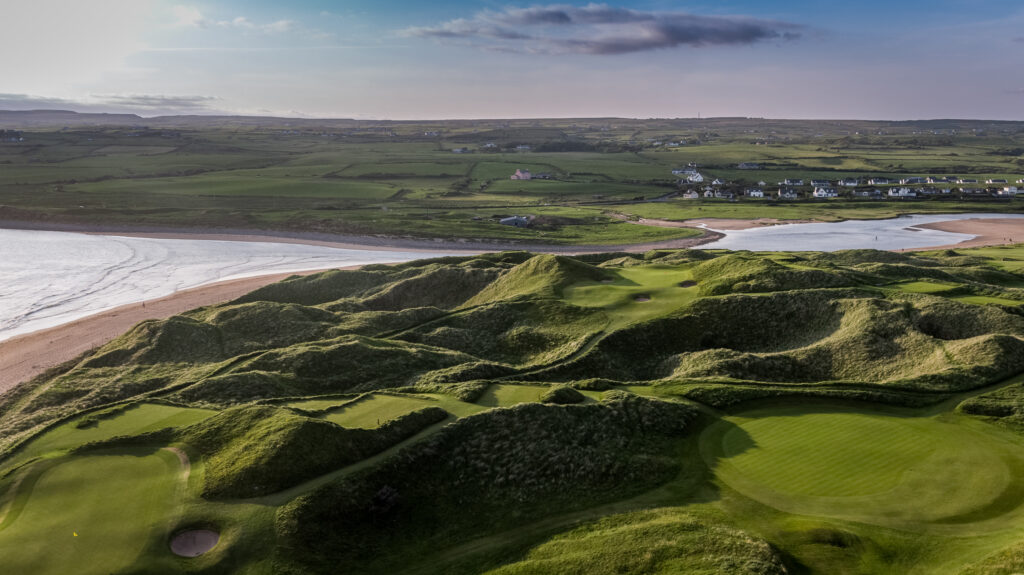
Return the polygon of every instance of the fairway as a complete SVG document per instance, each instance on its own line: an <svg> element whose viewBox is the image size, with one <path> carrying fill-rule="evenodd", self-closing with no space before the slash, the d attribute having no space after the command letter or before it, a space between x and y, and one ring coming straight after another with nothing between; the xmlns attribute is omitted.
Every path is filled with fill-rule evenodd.
<svg viewBox="0 0 1024 575"><path fill-rule="evenodd" d="M567 288L563 296L568 303L584 307L603 307L610 315L613 329L666 314L692 301L698 294L697 284L689 285L692 275L690 270L671 266L650 266L621 268L614 271L617 277L611 283L585 282Z"/></svg>
<svg viewBox="0 0 1024 575"><path fill-rule="evenodd" d="M976 428L928 417L901 417L841 410L819 411L786 408L726 418L709 427L700 438L703 455L723 483L758 501L789 513L833 517L891 526L918 527L928 523L968 523L990 519L1015 510L1024 499L1019 470L1024 460L1024 450Z"/></svg>
<svg viewBox="0 0 1024 575"><path fill-rule="evenodd" d="M216 412L209 409L187 408L158 404L143 404L132 405L117 414L106 418L99 414L93 414L97 418L94 424L79 428L80 418L61 425L41 435L27 444L24 449L13 458L10 466L26 460L52 451L73 448L89 442L98 441L121 435L132 435L164 428L185 426L204 420Z"/></svg>
<svg viewBox="0 0 1024 575"><path fill-rule="evenodd" d="M130 567L147 545L158 544L174 508L175 485L180 476L178 458L171 453L136 450L126 454L82 456L60 464L45 471L32 486L28 480L20 487L16 504L0 528L0 554L5 574L62 575L72 573L85 575L115 573Z"/></svg>

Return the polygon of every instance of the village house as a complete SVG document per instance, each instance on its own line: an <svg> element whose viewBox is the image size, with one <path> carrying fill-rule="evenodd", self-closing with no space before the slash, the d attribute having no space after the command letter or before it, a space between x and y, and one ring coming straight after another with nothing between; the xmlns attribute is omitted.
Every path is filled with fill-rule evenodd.
<svg viewBox="0 0 1024 575"><path fill-rule="evenodd" d="M816 188L823 187L828 187L831 183L827 180L811 180L810 184L811 186Z"/></svg>
<svg viewBox="0 0 1024 575"><path fill-rule="evenodd" d="M1020 179L1018 179L1017 182L1019 184L1024 184L1024 178Z"/></svg>
<svg viewBox="0 0 1024 575"><path fill-rule="evenodd" d="M886 178L880 177L876 177L868 180L868 185L887 185L891 182Z"/></svg>
<svg viewBox="0 0 1024 575"><path fill-rule="evenodd" d="M763 188L768 185L767 184L765 181L760 181L756 183L759 187Z"/></svg>
<svg viewBox="0 0 1024 575"><path fill-rule="evenodd" d="M515 173L509 178L512 180L531 180L532 176L529 170L525 170L517 169Z"/></svg>
<svg viewBox="0 0 1024 575"><path fill-rule="evenodd" d="M1019 189L1015 186L1008 186L999 191L997 195L1008 196L1014 196L1018 193Z"/></svg>
<svg viewBox="0 0 1024 575"><path fill-rule="evenodd" d="M856 190L852 193L856 197L882 197L882 191L876 188L874 189L864 189Z"/></svg>
<svg viewBox="0 0 1024 575"><path fill-rule="evenodd" d="M859 180L856 178L843 178L838 183L839 186L848 187L855 187L859 185Z"/></svg>
<svg viewBox="0 0 1024 575"><path fill-rule="evenodd" d="M839 196L835 189L831 188L823 187L816 187L812 193L813 197L818 198L835 198Z"/></svg>
<svg viewBox="0 0 1024 575"><path fill-rule="evenodd" d="M910 177L901 179L899 183L902 185L910 185L921 184L925 183L925 179L922 177Z"/></svg>
<svg viewBox="0 0 1024 575"><path fill-rule="evenodd" d="M724 185L725 182L722 180L717 178L713 180L711 184L717 186Z"/></svg>
<svg viewBox="0 0 1024 575"><path fill-rule="evenodd" d="M704 177L699 173L694 173L687 176L687 181L691 183L704 183Z"/></svg>
<svg viewBox="0 0 1024 575"><path fill-rule="evenodd" d="M978 183L976 179L961 178L956 181L956 183L963 184L974 184Z"/></svg>
<svg viewBox="0 0 1024 575"><path fill-rule="evenodd" d="M682 198L685 199L697 199L701 196L700 195L697 191L691 190L684 193L683 192Z"/></svg>
<svg viewBox="0 0 1024 575"><path fill-rule="evenodd" d="M799 198L799 194L796 190L790 189L779 189L776 196L780 199L795 199Z"/></svg>
<svg viewBox="0 0 1024 575"><path fill-rule="evenodd" d="M756 198L763 198L764 194L763 190L759 188L746 189L744 193L747 197Z"/></svg>
<svg viewBox="0 0 1024 575"><path fill-rule="evenodd" d="M917 193L909 188L903 187L898 188L893 188L889 189L888 194L889 197L896 197L903 198L916 197Z"/></svg>
<svg viewBox="0 0 1024 575"><path fill-rule="evenodd" d="M1008 182L1007 180L1003 179L990 179L986 180L987 185L988 184L1007 184Z"/></svg>
<svg viewBox="0 0 1024 575"><path fill-rule="evenodd" d="M792 186L803 186L803 179L786 179L779 185Z"/></svg>

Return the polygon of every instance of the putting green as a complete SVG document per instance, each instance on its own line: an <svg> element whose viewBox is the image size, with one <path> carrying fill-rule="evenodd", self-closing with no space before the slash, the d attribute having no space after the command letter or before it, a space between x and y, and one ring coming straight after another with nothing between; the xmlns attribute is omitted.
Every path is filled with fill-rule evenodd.
<svg viewBox="0 0 1024 575"><path fill-rule="evenodd" d="M964 524L990 520L1018 509L1024 501L1024 451L1020 445L978 427L931 417L900 417L878 414L786 408L728 417L708 427L701 437L701 451L720 481L751 498L781 510L795 514L824 516L902 527L926 524Z"/></svg>
<svg viewBox="0 0 1024 575"><path fill-rule="evenodd" d="M34 482L28 480L19 487L16 504L0 528L0 555L3 573L50 574L103 574L119 572L131 566L146 547L162 537L175 503L176 485L180 478L179 462L176 456L166 451L149 451L76 457L45 470Z"/></svg>

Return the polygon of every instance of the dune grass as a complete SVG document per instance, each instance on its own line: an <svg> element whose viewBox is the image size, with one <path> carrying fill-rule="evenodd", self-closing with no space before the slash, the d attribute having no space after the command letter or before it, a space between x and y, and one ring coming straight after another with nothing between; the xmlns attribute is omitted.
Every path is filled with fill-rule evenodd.
<svg viewBox="0 0 1024 575"><path fill-rule="evenodd" d="M698 288L689 269L676 266L658 265L617 268L609 281L591 281L574 284L565 290L564 298L568 303L584 307L598 307L604 309L612 320L608 330L621 328L627 325L667 314L694 300L698 295Z"/></svg>

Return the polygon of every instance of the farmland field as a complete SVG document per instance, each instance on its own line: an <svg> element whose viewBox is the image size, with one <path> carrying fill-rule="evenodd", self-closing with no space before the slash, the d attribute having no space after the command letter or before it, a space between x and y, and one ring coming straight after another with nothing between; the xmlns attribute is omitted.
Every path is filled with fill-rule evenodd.
<svg viewBox="0 0 1024 575"><path fill-rule="evenodd" d="M163 118L148 126L69 127L38 124L22 133L23 141L0 143L0 220L43 226L100 225L109 228L213 228L389 237L403 241L439 238L526 245L619 245L683 239L700 235L698 231L623 225L622 218L690 219L708 217L836 220L892 217L903 213L1022 212L1021 201L995 195L999 186L984 184L990 179L1014 182L1024 177L1023 130L1020 123L952 122L939 126L934 123L761 121L736 119L571 121L451 122L440 130L434 124L340 121L303 122L303 128L283 127L278 119L242 128ZM913 200L870 200L851 196L850 188L833 201L811 201L807 185L800 187L802 202L777 201L771 197L784 179L821 180L858 179L864 189L873 178L933 177L936 194ZM715 180L714 189L737 197L682 199L683 191L702 191ZM530 228L510 228L496 222L509 215L534 216ZM706 177L704 183L690 183L673 172L692 164ZM510 180L518 168L539 176L529 181ZM744 189L764 188L767 198L746 198ZM944 183L947 176L976 180L970 185ZM739 169L740 163L757 163L757 169Z"/></svg>

